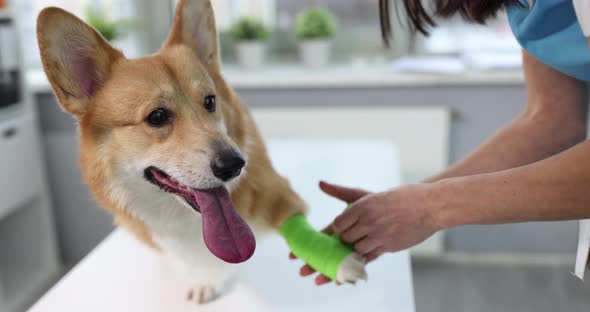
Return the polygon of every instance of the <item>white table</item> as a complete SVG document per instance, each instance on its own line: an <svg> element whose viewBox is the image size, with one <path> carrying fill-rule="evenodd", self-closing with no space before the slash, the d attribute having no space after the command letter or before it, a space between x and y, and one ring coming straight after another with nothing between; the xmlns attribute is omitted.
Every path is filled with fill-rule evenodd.
<svg viewBox="0 0 590 312"><path fill-rule="evenodd" d="M385 256L368 266L369 281L355 286L333 286L315 287L311 278L303 279L298 276L300 262L287 260L288 248L279 236L259 240L255 256L245 265L234 286L224 297L208 305L198 307L185 301L187 288L176 281L173 274L168 274L158 255L138 242L126 232L118 229L106 239L37 303L30 312L127 311L155 312L160 311L294 311L327 311L350 312L367 311L378 312L382 311L415 312L410 260L407 251ZM400 183L398 155L394 147L383 142L318 142L286 141L271 141L269 147L271 156L276 167L281 173L289 177L294 187L311 204L310 222L319 228L326 224L343 208L343 204L323 195L316 187L319 179L361 187L372 190L384 190Z"/></svg>

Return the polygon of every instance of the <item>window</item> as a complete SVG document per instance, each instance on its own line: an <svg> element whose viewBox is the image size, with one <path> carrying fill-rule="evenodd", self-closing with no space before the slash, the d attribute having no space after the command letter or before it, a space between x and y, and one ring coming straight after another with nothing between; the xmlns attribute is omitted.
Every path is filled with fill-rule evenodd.
<svg viewBox="0 0 590 312"><path fill-rule="evenodd" d="M136 17L134 1L106 0L90 0L86 1L74 0L9 0L16 8L17 15L20 31L24 62L26 67L31 68L35 68L41 66L36 37L36 17L43 8L51 6L61 7L83 19L85 9L88 5L99 6L107 11L114 19L132 19ZM117 48L121 49L130 57L137 56L138 52L138 46L132 30L128 35L113 43Z"/></svg>
<svg viewBox="0 0 590 312"><path fill-rule="evenodd" d="M291 44L291 49L296 50L296 43L292 35L296 15L303 10L311 6L320 6L328 9L338 18L338 29L333 42L333 58L336 63L364 62L362 63L382 62L386 59L405 54L409 52L409 32L402 27L395 27L394 32L395 39L390 50L384 50L380 32L378 8L378 0L277 0L276 6L278 17L279 31L287 33L287 37L292 40L286 44Z"/></svg>
<svg viewBox="0 0 590 312"><path fill-rule="evenodd" d="M232 22L241 16L254 16L262 18L265 23L270 26L275 25L275 0L211 0L216 16L216 20L217 26L220 32L228 30ZM179 0L172 0L172 5L174 9Z"/></svg>
<svg viewBox="0 0 590 312"><path fill-rule="evenodd" d="M272 27L274 35L269 43L269 63L286 63L295 62L297 58L297 41L293 33L295 16L303 9L310 6L323 6L332 11L339 21L338 30L333 42L332 59L333 63L359 63L366 64L386 62L394 58L412 53L425 54L459 54L476 49L507 51L518 51L519 48L510 31L504 15L487 26L468 25L459 18L441 22L439 27L433 30L431 37L414 36L404 27L394 21L394 41L391 49L384 49L380 35L378 16L378 0L212 0L221 37L223 60L230 63L234 60L233 43L227 35L227 31L232 23L241 16L257 16L262 18L268 26ZM35 33L35 19L39 11L46 6L55 6L62 7L83 18L85 5L95 5L107 8L114 18L136 19L145 24L136 31L132 31L126 38L117 41L115 45L124 51L127 56L132 57L154 51L160 46L169 30L173 10L169 10L168 3L175 7L178 0L167 0L167 3L160 0L85 0L11 0L16 4L21 29L24 58L27 65L36 67L40 66Z"/></svg>
<svg viewBox="0 0 590 312"><path fill-rule="evenodd" d="M482 50L500 52L520 52L520 46L512 34L507 18L506 14L502 14L496 19L488 22L485 26L474 24L469 24L459 18L455 18L450 20L440 21L438 27L432 30L430 38L419 38L417 50L423 53L434 54L464 53Z"/></svg>
<svg viewBox="0 0 590 312"><path fill-rule="evenodd" d="M289 63L297 57L297 42L293 34L294 21L297 13L309 6L323 6L332 11L339 21L338 30L333 46L333 62L340 63L362 62L364 64L381 63L394 58L412 53L423 54L461 54L478 50L510 52L519 51L518 43L514 40L504 15L484 26L467 24L459 18L443 21L432 32L429 38L411 35L407 28L394 20L394 40L392 49L384 49L380 35L378 16L378 0L212 0L221 36L223 58L224 62L232 62L234 57L233 52L233 43L224 33L237 18L245 15L262 17L266 24L272 27L275 33L269 44L270 62ZM172 0L173 6L178 1Z"/></svg>
<svg viewBox="0 0 590 312"><path fill-rule="evenodd" d="M393 50L384 50L381 40L378 23L378 0L238 0L212 0L218 26L220 31L223 57L224 62L232 62L234 57L233 52L233 43L224 33L235 20L242 16L257 16L262 18L268 26L273 27L274 35L269 43L270 57L270 62L292 62L297 56L297 42L293 33L294 23L296 15L305 8L312 6L320 6L328 8L339 19L339 27L334 41L333 58L334 62L349 62L357 58L380 59L386 56L403 54L407 52L409 38L405 30L399 29L396 33L397 43ZM172 4L176 4L177 0L172 0Z"/></svg>

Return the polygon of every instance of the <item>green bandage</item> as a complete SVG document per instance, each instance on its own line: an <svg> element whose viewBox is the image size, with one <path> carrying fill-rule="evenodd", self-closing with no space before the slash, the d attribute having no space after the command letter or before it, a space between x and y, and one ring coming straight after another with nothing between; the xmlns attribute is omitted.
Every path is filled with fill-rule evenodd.
<svg viewBox="0 0 590 312"><path fill-rule="evenodd" d="M353 248L341 241L337 235L330 235L317 231L311 226L303 215L295 215L286 221L280 228L280 234L284 237L292 252L315 270L333 280L337 280L337 273L340 265L345 258L353 252Z"/></svg>

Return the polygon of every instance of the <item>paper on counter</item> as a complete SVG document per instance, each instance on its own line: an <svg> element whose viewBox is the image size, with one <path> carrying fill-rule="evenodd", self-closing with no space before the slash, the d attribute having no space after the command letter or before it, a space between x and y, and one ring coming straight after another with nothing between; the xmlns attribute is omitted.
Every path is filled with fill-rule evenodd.
<svg viewBox="0 0 590 312"><path fill-rule="evenodd" d="M435 56L417 56L415 57L403 57L394 61L392 64L392 70L399 72L425 73L436 74L462 74L467 69L464 63L459 57Z"/></svg>
<svg viewBox="0 0 590 312"><path fill-rule="evenodd" d="M510 52L494 52L472 51L463 53L463 60L469 68L480 70L509 70L522 68L523 63L522 59L522 55L520 51Z"/></svg>

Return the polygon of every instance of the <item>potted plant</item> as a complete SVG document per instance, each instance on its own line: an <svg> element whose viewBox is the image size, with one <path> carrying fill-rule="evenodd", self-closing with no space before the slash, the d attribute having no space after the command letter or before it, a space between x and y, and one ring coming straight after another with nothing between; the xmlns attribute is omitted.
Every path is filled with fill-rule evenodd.
<svg viewBox="0 0 590 312"><path fill-rule="evenodd" d="M299 41L300 56L305 66L313 68L317 68L326 65L330 57L331 47L331 40L334 36L336 31L336 18L326 9L317 7L307 9L298 14L296 18L296 36Z"/></svg>
<svg viewBox="0 0 590 312"><path fill-rule="evenodd" d="M233 24L230 30L230 35L236 43L236 51L239 64L246 69L253 69L261 66L264 61L266 54L266 41L270 35L268 28L266 27L261 19L254 17L242 17Z"/></svg>
<svg viewBox="0 0 590 312"><path fill-rule="evenodd" d="M134 24L132 20L121 19L117 20L110 18L106 10L96 7L90 7L90 6L86 8L85 17L86 21L102 35L105 39L111 43L113 43L118 39L124 35L126 31L130 29Z"/></svg>

